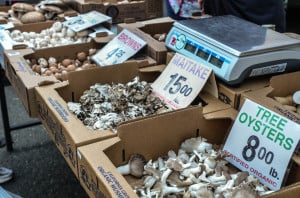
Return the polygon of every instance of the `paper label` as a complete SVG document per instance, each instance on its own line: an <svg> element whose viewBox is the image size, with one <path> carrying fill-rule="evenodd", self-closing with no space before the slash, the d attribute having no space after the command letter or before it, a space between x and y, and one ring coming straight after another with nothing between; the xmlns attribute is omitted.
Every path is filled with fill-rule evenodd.
<svg viewBox="0 0 300 198"><path fill-rule="evenodd" d="M5 50L9 50L13 48L13 41L10 37L5 30L0 30L0 63L3 69L4 69L5 66L4 61L4 52Z"/></svg>
<svg viewBox="0 0 300 198"><path fill-rule="evenodd" d="M212 72L212 69L183 55L176 53L160 76L159 76L151 86L155 95L168 104L174 109L184 108L190 105L200 92L209 78Z"/></svg>
<svg viewBox="0 0 300 198"><path fill-rule="evenodd" d="M146 42L141 39L137 36L131 32L125 29L121 32L94 55L92 58L98 65L103 66L118 64L125 62L127 60L135 54L140 50L146 45Z"/></svg>
<svg viewBox="0 0 300 198"><path fill-rule="evenodd" d="M0 30L5 30L10 29L14 27L14 24L11 22L9 22L5 24L0 24Z"/></svg>
<svg viewBox="0 0 300 198"><path fill-rule="evenodd" d="M104 22L108 22L110 23L112 22L112 18L106 15L100 13L96 11L93 11L73 17L71 17L66 21L64 22L64 26L65 25L74 31L77 32L84 30L96 25Z"/></svg>
<svg viewBox="0 0 300 198"><path fill-rule="evenodd" d="M252 175L256 177L265 185L274 190L279 190L285 177L287 167L300 138L300 125L262 106L247 99L241 109L236 119L224 146L224 151L228 153L229 157L226 159L242 171L247 171Z"/></svg>

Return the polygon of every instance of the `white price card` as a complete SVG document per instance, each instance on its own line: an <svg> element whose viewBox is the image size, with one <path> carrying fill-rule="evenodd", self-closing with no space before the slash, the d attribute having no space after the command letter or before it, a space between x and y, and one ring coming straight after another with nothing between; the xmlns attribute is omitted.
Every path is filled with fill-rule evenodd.
<svg viewBox="0 0 300 198"><path fill-rule="evenodd" d="M171 108L176 109L184 108L191 104L194 99L195 99L202 89L212 73L212 69L183 55L176 53L160 76L159 76L151 86L154 94L162 100L166 102Z"/></svg>
<svg viewBox="0 0 300 198"><path fill-rule="evenodd" d="M300 136L300 125L264 107L250 100L246 99L246 100L239 113L226 140L223 150L230 156L225 159L241 170L245 171L259 179L263 184L276 191L280 189L284 178L285 178L287 167L290 161L294 151L298 144Z"/></svg>
<svg viewBox="0 0 300 198"><path fill-rule="evenodd" d="M140 50L146 45L146 42L131 32L126 29L123 29L122 31L101 49L93 56L92 55L92 60L96 62L98 65L103 66L118 64L125 62L127 60L135 54Z"/></svg>
<svg viewBox="0 0 300 198"><path fill-rule="evenodd" d="M0 63L3 69L4 69L5 64L4 63L4 52L5 50L9 50L13 48L14 41L11 38L6 31L2 29L1 31L0 29Z"/></svg>
<svg viewBox="0 0 300 198"><path fill-rule="evenodd" d="M11 22L7 22L9 23L1 24L0 25L0 30L5 30L10 29L14 27L14 24Z"/></svg>
<svg viewBox="0 0 300 198"><path fill-rule="evenodd" d="M106 22L111 23L112 19L112 18L108 16L103 14L96 11L90 11L90 12L73 17L69 18L68 20L64 22L64 25L68 27L74 31L77 32L87 29L98 24Z"/></svg>

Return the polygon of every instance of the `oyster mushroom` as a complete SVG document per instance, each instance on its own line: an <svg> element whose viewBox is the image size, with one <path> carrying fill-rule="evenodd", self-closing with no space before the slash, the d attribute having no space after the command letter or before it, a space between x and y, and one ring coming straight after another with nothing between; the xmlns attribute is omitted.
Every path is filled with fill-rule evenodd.
<svg viewBox="0 0 300 198"><path fill-rule="evenodd" d="M145 161L145 159L143 155L139 154L132 154L127 164L126 164L122 166L117 167L118 171L123 175L127 175L129 174L135 177L139 178L143 176Z"/></svg>
<svg viewBox="0 0 300 198"><path fill-rule="evenodd" d="M39 12L35 11L32 11L25 13L20 19L22 23L26 24L29 23L33 23L45 21L45 18L43 14Z"/></svg>

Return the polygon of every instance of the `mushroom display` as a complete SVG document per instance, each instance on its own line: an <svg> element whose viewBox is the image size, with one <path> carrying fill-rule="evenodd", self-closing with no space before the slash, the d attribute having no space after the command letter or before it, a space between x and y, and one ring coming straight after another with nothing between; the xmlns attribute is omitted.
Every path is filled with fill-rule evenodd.
<svg viewBox="0 0 300 198"><path fill-rule="evenodd" d="M76 53L76 59L66 58L60 61L53 57L49 57L48 59L42 57L38 58L32 58L26 59L27 63L31 66L31 69L39 75L43 76L47 76L54 75L58 80L62 81L67 80L67 73L72 71L76 71L93 68L98 67L97 65L92 62L90 57L96 52L96 49L92 48L87 52L81 51Z"/></svg>
<svg viewBox="0 0 300 198"><path fill-rule="evenodd" d="M150 160L145 164L142 178L143 182L142 185L132 186L137 195L144 198L149 197L158 197L162 198L167 197L197 198L201 197L216 198L224 197L225 198L237 198L246 197L253 198L268 194L273 192L258 181L258 179L250 175L246 172L242 172L232 166L230 166L226 160L226 156L222 150L218 149L214 149L216 146L209 143L202 137L186 139L180 146L178 152L171 150L167 153L167 156L163 156L154 161ZM122 167L117 167L118 170Z"/></svg>
<svg viewBox="0 0 300 198"><path fill-rule="evenodd" d="M73 44L90 42L93 39L87 35L91 32L88 30L84 30L81 32L75 32L69 28L65 26L64 26L62 22L57 21L49 28L47 28L38 33L34 32L21 32L20 30L16 29L11 31L11 32L7 30L7 32L12 39L13 40L18 43L22 43L27 45L28 46L36 49L66 45Z"/></svg>
<svg viewBox="0 0 300 198"><path fill-rule="evenodd" d="M15 24L22 24L33 23L42 22L48 20L57 20L57 16L62 13L68 10L69 9L67 5L62 1L56 0L57 1L43 0L45 1L41 1L36 5L31 4L23 2L14 3L11 7L7 12L1 12L0 15L3 19L7 20L7 22L11 22Z"/></svg>
<svg viewBox="0 0 300 198"><path fill-rule="evenodd" d="M125 84L121 83L103 84L98 83L91 86L89 90L84 91L83 95L80 97L78 102L69 102L67 103L69 110L81 120L89 129L99 130L111 130L117 133L116 129L119 123L129 120L170 110L166 106L166 104L153 94L150 84L145 81L140 81L138 76L133 79L133 80Z"/></svg>

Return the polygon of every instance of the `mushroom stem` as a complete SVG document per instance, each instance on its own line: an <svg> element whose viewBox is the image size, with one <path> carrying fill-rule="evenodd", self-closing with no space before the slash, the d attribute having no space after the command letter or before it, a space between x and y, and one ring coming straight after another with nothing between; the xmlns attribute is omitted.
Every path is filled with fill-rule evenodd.
<svg viewBox="0 0 300 198"><path fill-rule="evenodd" d="M123 175L127 175L130 174L130 165L128 164L127 164L117 167L117 169L119 172L120 173Z"/></svg>

